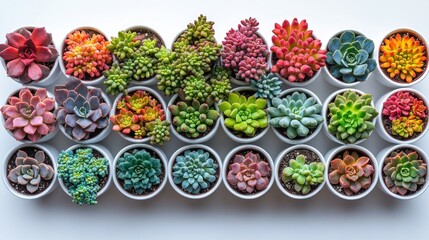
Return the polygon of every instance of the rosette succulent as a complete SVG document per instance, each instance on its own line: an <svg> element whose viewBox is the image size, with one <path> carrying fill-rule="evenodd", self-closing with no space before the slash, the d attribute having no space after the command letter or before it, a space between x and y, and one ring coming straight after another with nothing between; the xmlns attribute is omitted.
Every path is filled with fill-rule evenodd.
<svg viewBox="0 0 429 240"><path fill-rule="evenodd" d="M250 80L250 84L254 89L255 87L256 91L255 96L259 98L263 98L271 100L273 98L278 96L281 92L281 87L283 82L274 74L270 73L266 75L262 75L260 79L257 81L252 79Z"/></svg>

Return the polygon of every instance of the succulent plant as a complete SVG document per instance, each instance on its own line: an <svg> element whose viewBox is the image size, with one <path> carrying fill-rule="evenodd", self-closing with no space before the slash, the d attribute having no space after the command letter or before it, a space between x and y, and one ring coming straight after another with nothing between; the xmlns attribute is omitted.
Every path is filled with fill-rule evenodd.
<svg viewBox="0 0 429 240"><path fill-rule="evenodd" d="M256 191L261 191L267 188L270 180L271 173L271 169L268 163L262 159L259 154L249 151L244 155L240 154L236 154L231 164L229 165L227 177L227 182L234 187L235 187L241 192L250 194Z"/></svg>
<svg viewBox="0 0 429 240"><path fill-rule="evenodd" d="M131 152L126 152L118 159L116 169L117 167L117 178L123 181L121 184L124 189L128 191L133 192L140 195L150 192L153 187L155 187L161 183L160 177L163 172L162 165L160 159L153 157L150 153L143 149L139 150L135 149Z"/></svg>
<svg viewBox="0 0 429 240"><path fill-rule="evenodd" d="M102 179L106 177L109 171L108 164L108 160L104 158L98 158L94 156L94 150L91 148L77 148L79 149L63 151L59 154L58 163L58 177L62 180L73 200L72 201L80 205L85 204L90 205L94 205L97 203L96 198L101 186L100 186Z"/></svg>
<svg viewBox="0 0 429 240"><path fill-rule="evenodd" d="M328 104L328 117L329 121L328 126L328 131L332 134L339 140L345 143L354 143L359 140L368 138L374 129L375 127L372 121L378 114L376 110L372 105L372 94L364 94L360 95L353 91L347 90L340 94L336 95L334 101Z"/></svg>
<svg viewBox="0 0 429 240"><path fill-rule="evenodd" d="M220 111L224 114L225 119L224 123L226 127L231 129L236 132L243 132L246 136L253 137L256 133L257 129L263 129L268 127L268 119L267 114L265 111L267 103L267 100L262 98L257 98L254 96L247 97L234 92L229 94L228 100L220 103L219 106Z"/></svg>
<svg viewBox="0 0 429 240"><path fill-rule="evenodd" d="M413 101L412 110L412 114L416 115L415 116L420 118L423 119L427 117L427 107L423 101L418 99L419 98L415 98Z"/></svg>
<svg viewBox="0 0 429 240"><path fill-rule="evenodd" d="M217 103L219 101L227 98L231 89L230 77L229 72L225 68L220 66L216 66L213 70L210 77L209 82L212 89L210 96L213 100L213 101Z"/></svg>
<svg viewBox="0 0 429 240"><path fill-rule="evenodd" d="M6 61L6 65L7 75L13 78L17 78L24 84L44 79L50 74L51 69L43 64L54 62L58 56L58 53L55 47L52 43L52 37L50 33L47 33L44 27L40 28L34 28L33 31L22 28L15 32L9 33L5 36L7 40L6 44L0 44L0 57Z"/></svg>
<svg viewBox="0 0 429 240"><path fill-rule="evenodd" d="M347 196L351 196L357 193L362 189L366 189L369 188L372 182L372 175L375 171L370 158L366 156L360 155L355 151L349 153L349 151L344 151L342 158L337 158L331 161L330 165L329 174L329 182L334 185L338 185L339 184L341 188Z"/></svg>
<svg viewBox="0 0 429 240"><path fill-rule="evenodd" d="M137 49L141 44L141 42L135 40L137 33L129 31L127 32L123 31L119 31L117 37L112 37L112 38L110 42L107 46L108 49L114 54L117 59L121 61L125 59L130 58Z"/></svg>
<svg viewBox="0 0 429 240"><path fill-rule="evenodd" d="M308 194L311 190L311 187L319 184L323 183L324 179L324 171L325 167L322 162L313 162L307 165L305 155L300 154L294 159L289 159L289 166L283 169L281 179L284 183L293 182L295 191L303 194L304 195Z"/></svg>
<svg viewBox="0 0 429 240"><path fill-rule="evenodd" d="M80 79L89 80L87 79L100 77L104 71L109 69L113 59L108 47L109 43L103 35L94 33L94 34L88 32L84 30L81 31L76 31L67 35L65 41L66 45L66 49L62 57L64 61L67 75L70 75Z"/></svg>
<svg viewBox="0 0 429 240"><path fill-rule="evenodd" d="M386 70L390 78L404 81L407 83L412 83L418 76L416 75L422 72L427 64L427 51L424 45L420 40L409 34L399 34L399 33L394 36L385 39L380 47L380 52L381 54L379 58L381 68Z"/></svg>
<svg viewBox="0 0 429 240"><path fill-rule="evenodd" d="M121 93L126 93L127 88L130 83L132 72L124 69L117 63L114 63L110 69L104 72L104 76L107 78L103 82L106 87L106 91L108 94L117 95Z"/></svg>
<svg viewBox="0 0 429 240"><path fill-rule="evenodd" d="M147 123L146 123L145 127L148 131L147 134L152 145L159 144L157 145L162 145L166 142L170 140L170 123L167 121L162 121L159 119L155 119L157 120Z"/></svg>
<svg viewBox="0 0 429 240"><path fill-rule="evenodd" d="M383 104L383 109L382 114L389 117L390 120L394 120L402 116L407 116L410 114L414 101L414 97L409 93L411 92L403 91L399 91L389 97Z"/></svg>
<svg viewBox="0 0 429 240"><path fill-rule="evenodd" d="M48 181L52 179L55 173L53 169L50 165L44 163L45 157L45 153L41 150L36 152L34 157L30 157L25 151L19 150L16 155L15 164L16 167L11 170L8 174L7 178L12 182L26 187L26 190L30 193L35 193L39 189L39 185L42 180Z"/></svg>
<svg viewBox="0 0 429 240"><path fill-rule="evenodd" d="M101 89L97 88L92 88L90 89L77 78L72 77L67 80L66 85L59 85L55 86L55 99L59 106L55 113L58 123L64 125L66 134L79 141L88 139L92 137L96 134L97 129L103 129L107 127L108 123L110 107L103 99Z"/></svg>
<svg viewBox="0 0 429 240"><path fill-rule="evenodd" d="M383 174L384 172L384 182L391 192L404 196L408 193L413 193L417 191L419 186L423 185L426 181L427 169L427 163L414 151L405 152L403 151L393 151L384 161Z"/></svg>
<svg viewBox="0 0 429 240"><path fill-rule="evenodd" d="M293 139L300 137L306 137L310 133L310 129L314 129L324 121L323 116L319 115L322 109L322 105L313 97L309 97L304 93L300 93L296 91L284 98L272 98L272 106L267 109L268 113L271 118L269 122L271 126L278 128L282 128L286 129L286 134L288 138Z"/></svg>
<svg viewBox="0 0 429 240"><path fill-rule="evenodd" d="M53 98L47 96L47 90L44 88L37 89L34 93L29 88L24 88L19 91L18 96L11 96L8 100L8 104L4 105L1 109L2 114L5 119L5 123L4 125L6 129L13 132L13 135L16 140L25 140L27 139L33 142L37 142L42 137L47 135L55 130L56 119L53 113L54 112L55 102Z"/></svg>
<svg viewBox="0 0 429 240"><path fill-rule="evenodd" d="M412 137L417 133L421 133L423 130L423 126L424 124L422 120L414 115L411 114L410 116L406 117L401 117L392 121L392 133L394 136L397 135L403 138L407 139Z"/></svg>
<svg viewBox="0 0 429 240"><path fill-rule="evenodd" d="M196 150L186 150L182 155L178 155L175 160L172 171L173 181L176 185L178 185L185 191L191 194L198 194L205 190L210 189L214 185L218 178L217 175L219 165L211 158L210 153L202 149L198 149Z"/></svg>
<svg viewBox="0 0 429 240"><path fill-rule="evenodd" d="M252 79L250 80L250 84L254 89L255 87L256 91L255 96L259 98L263 98L271 100L273 98L278 96L281 92L282 81L274 74L270 73L266 75L262 75L258 81Z"/></svg>
<svg viewBox="0 0 429 240"><path fill-rule="evenodd" d="M328 49L326 63L330 66L329 70L332 76L347 83L352 83L356 81L365 81L367 78L370 72L374 71L376 64L375 60L371 57L374 49L374 44L372 40L366 38L365 36L361 35L356 36L354 32L350 31L344 31L339 37L335 37L330 40L328 44Z"/></svg>
<svg viewBox="0 0 429 240"><path fill-rule="evenodd" d="M310 78L325 65L326 54L326 50L321 49L322 44L320 40L313 38L313 30L308 30L308 25L305 19L299 22L295 17L291 23L287 20L284 21L282 25L276 23L273 31L274 35L271 39L274 45L270 48L274 55L274 59L278 59L273 64L271 71L279 74L284 78L291 82L301 82Z"/></svg>
<svg viewBox="0 0 429 240"><path fill-rule="evenodd" d="M189 23L187 26L186 30L179 36L179 40L175 42L184 42L188 44L189 45L195 45L199 43L207 41L211 42L215 42L214 34L215 34L213 27L214 23L213 21L207 21L207 17L201 14L193 23Z"/></svg>

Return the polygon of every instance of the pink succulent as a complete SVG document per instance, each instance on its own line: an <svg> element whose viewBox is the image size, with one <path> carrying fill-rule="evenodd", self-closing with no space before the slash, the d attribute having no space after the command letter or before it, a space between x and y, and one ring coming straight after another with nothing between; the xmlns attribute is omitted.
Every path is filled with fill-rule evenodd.
<svg viewBox="0 0 429 240"><path fill-rule="evenodd" d="M54 99L47 96L47 90L43 88L36 90L33 96L31 89L24 88L19 91L18 97L13 96L8 99L9 103L1 108L2 115L6 119L5 124L5 129L12 131L16 140L23 140L27 139L33 142L37 141L42 137L55 130L55 123L56 121L53 113L55 104Z"/></svg>
<svg viewBox="0 0 429 240"><path fill-rule="evenodd" d="M9 77L19 78L22 83L28 83L32 81L38 81L48 76L50 72L49 68L42 64L52 62L57 58L58 53L52 43L52 35L46 32L45 28L36 28L31 32L23 27L17 32L8 33L6 36L7 40L7 44L0 44L0 57L7 61L7 73Z"/></svg>
<svg viewBox="0 0 429 240"><path fill-rule="evenodd" d="M414 100L415 98L408 92L399 91L389 97L383 104L383 109L382 114L386 116L389 116L389 119L393 121L394 120L399 118L403 116L408 116L413 106Z"/></svg>

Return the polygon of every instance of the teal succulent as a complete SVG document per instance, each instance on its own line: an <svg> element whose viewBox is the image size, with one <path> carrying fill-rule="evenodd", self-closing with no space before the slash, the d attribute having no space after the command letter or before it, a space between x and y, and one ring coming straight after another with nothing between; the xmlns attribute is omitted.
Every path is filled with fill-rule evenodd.
<svg viewBox="0 0 429 240"><path fill-rule="evenodd" d="M140 41L135 41L136 35L138 35L134 32L128 31L129 32L121 31L118 33L118 37L112 37L110 44L106 47L114 54L117 59L121 61L130 57L137 49L140 45Z"/></svg>
<svg viewBox="0 0 429 240"><path fill-rule="evenodd" d="M167 121L161 121L159 118L154 121L146 123L145 127L148 131L147 134L152 145L159 144L157 145L162 145L166 142L170 140L170 123Z"/></svg>
<svg viewBox="0 0 429 240"><path fill-rule="evenodd" d="M163 172L161 160L150 155L150 153L143 149L139 150L135 149L130 153L126 152L118 159L117 164L117 178L122 180L121 184L123 188L127 191L141 195L146 193L150 193L152 189L159 185L161 181L160 177Z"/></svg>
<svg viewBox="0 0 429 240"><path fill-rule="evenodd" d="M201 149L196 150L186 150L183 155L176 156L175 162L173 166L173 170L172 174L173 178L173 182L181 187L185 191L191 194L198 194L214 185L218 177L217 176L219 165L213 160L208 152Z"/></svg>
<svg viewBox="0 0 429 240"><path fill-rule="evenodd" d="M270 125L276 128L282 128L286 129L286 134L288 138L293 139L300 137L306 137L310 133L310 129L314 129L323 122L323 116L319 115L322 109L322 105L313 97L309 97L304 93L300 93L296 91L282 99L277 97L272 99L272 107L267 108L268 114L271 116Z"/></svg>
<svg viewBox="0 0 429 240"><path fill-rule="evenodd" d="M356 81L365 81L367 78L370 72L374 71L377 62L371 57L374 49L374 42L362 35L356 36L354 32L350 31L345 31L339 37L335 37L330 40L328 44L328 49L326 62L330 66L329 70L332 76L347 83L352 83Z"/></svg>
<svg viewBox="0 0 429 240"><path fill-rule="evenodd" d="M250 82L251 86L256 89L256 91L255 96L267 99L273 99L273 98L278 96L281 92L281 87L283 82L274 74L272 73L267 74L269 75L262 75L260 79L259 80L255 80L251 79Z"/></svg>

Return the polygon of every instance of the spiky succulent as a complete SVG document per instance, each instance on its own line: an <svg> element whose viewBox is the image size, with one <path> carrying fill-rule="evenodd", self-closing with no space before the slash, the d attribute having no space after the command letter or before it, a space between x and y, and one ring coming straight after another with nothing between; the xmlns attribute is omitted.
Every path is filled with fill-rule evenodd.
<svg viewBox="0 0 429 240"><path fill-rule="evenodd" d="M79 141L88 139L94 136L98 130L108 127L110 106L105 101L102 96L102 92L100 88L89 88L78 79L71 76L67 81L65 85L59 85L55 86L55 99L59 106L55 113L58 123L63 125L66 133L74 139Z"/></svg>
<svg viewBox="0 0 429 240"><path fill-rule="evenodd" d="M421 185L425 184L426 180L427 170L427 164L424 159L421 158L416 151L393 151L384 161L383 169L384 177L384 182L391 192L402 195L411 194L416 192Z"/></svg>
<svg viewBox="0 0 429 240"><path fill-rule="evenodd" d="M147 135L149 138L150 143L153 145L158 144L158 145L162 145L166 142L170 140L170 124L169 122L164 120L162 121L159 119L155 119L157 120L147 123L146 123L145 127L147 130Z"/></svg>
<svg viewBox="0 0 429 240"><path fill-rule="evenodd" d="M184 42L190 45L195 45L199 43L207 41L211 42L215 42L214 34L215 34L213 27L214 23L213 21L207 21L207 17L201 14L193 23L189 23L187 26L186 30L179 36L179 41L176 42Z"/></svg>
<svg viewBox="0 0 429 240"><path fill-rule="evenodd" d="M374 129L375 127L372 121L378 114L376 110L372 105L372 94L363 94L361 95L354 91L348 90L336 95L334 101L328 104L328 117L329 121L328 126L328 131L332 134L339 140L345 143L354 143L359 140L368 138Z"/></svg>
<svg viewBox="0 0 429 240"><path fill-rule="evenodd" d="M124 189L130 192L140 195L151 192L151 189L157 187L161 182L160 176L163 172L163 168L160 159L153 157L150 153L143 149L135 149L131 152L126 152L118 159L116 167L117 171L117 178L121 180L121 184Z"/></svg>
<svg viewBox="0 0 429 240"><path fill-rule="evenodd" d="M119 31L117 37L112 37L111 41L110 42L107 46L107 47L115 56L118 60L122 61L126 59L131 57L132 55L141 44L140 41L136 41L135 39L137 35L137 33L129 31L127 32L123 31Z"/></svg>
<svg viewBox="0 0 429 240"><path fill-rule="evenodd" d="M306 195L311 191L311 187L323 183L324 179L324 171L325 167L323 163L319 162L306 163L306 159L305 155L300 154L294 159L290 159L288 163L289 166L283 169L281 179L284 183L293 182L294 188L295 191Z"/></svg>
<svg viewBox="0 0 429 240"><path fill-rule="evenodd" d="M274 74L270 73L266 75L262 75L260 79L257 81L252 79L250 80L250 84L254 89L255 87L256 91L255 96L259 98L264 98L270 100L278 96L281 92L281 87L283 82Z"/></svg>
<svg viewBox="0 0 429 240"><path fill-rule="evenodd" d="M314 129L324 121L323 116L319 115L322 109L322 105L313 97L308 97L305 93L301 93L296 91L284 98L272 98L272 106L267 109L268 113L271 118L269 122L272 127L286 129L286 134L288 138L293 139L300 137L306 137L310 133L310 129Z"/></svg>
<svg viewBox="0 0 429 240"><path fill-rule="evenodd" d="M198 149L196 150L186 150L182 155L178 155L175 160L172 173L174 183L179 186L185 191L191 194L199 194L206 190L211 188L215 184L218 179L218 172L219 167L217 162L211 157L210 153L202 149Z"/></svg>
<svg viewBox="0 0 429 240"><path fill-rule="evenodd" d="M44 151L40 150L35 153L34 157L30 157L25 151L19 150L16 155L15 164L15 168L9 171L7 178L12 182L21 185L25 186L27 191L30 193L35 193L39 189L39 185L42 180L48 181L52 179L55 173L53 167L45 163L44 164L45 156Z"/></svg>
<svg viewBox="0 0 429 240"><path fill-rule="evenodd" d="M376 63L372 56L374 48L374 44L372 40L366 38L365 36L361 35L356 36L353 31L344 31L339 37L335 37L330 40L328 44L328 49L326 62L329 67L328 69L332 76L347 83L352 83L356 81L365 81L367 78L370 72L375 71Z"/></svg>

